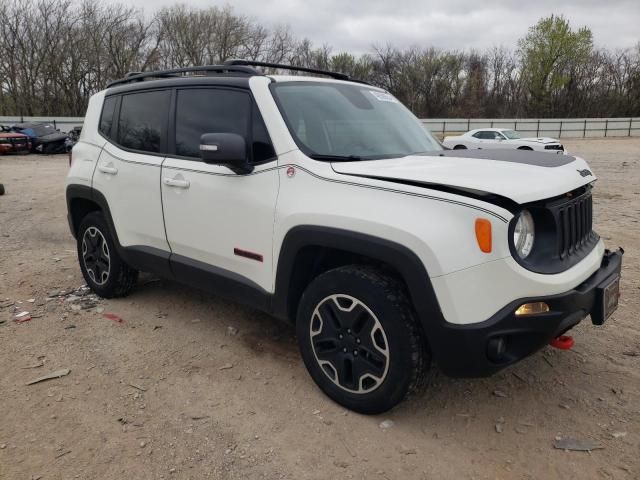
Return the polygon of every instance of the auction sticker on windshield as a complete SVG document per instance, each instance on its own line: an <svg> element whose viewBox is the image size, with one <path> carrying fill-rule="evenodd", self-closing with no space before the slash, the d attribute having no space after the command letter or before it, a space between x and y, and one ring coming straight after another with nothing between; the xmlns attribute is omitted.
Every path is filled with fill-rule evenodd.
<svg viewBox="0 0 640 480"><path fill-rule="evenodd" d="M390 94L386 92L373 91L369 91L374 97L380 101L395 103L399 103L397 99Z"/></svg>

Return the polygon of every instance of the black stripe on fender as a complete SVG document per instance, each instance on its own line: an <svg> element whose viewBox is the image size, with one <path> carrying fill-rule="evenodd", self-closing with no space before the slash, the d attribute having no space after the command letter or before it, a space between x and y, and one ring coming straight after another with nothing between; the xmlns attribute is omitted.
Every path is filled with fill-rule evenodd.
<svg viewBox="0 0 640 480"><path fill-rule="evenodd" d="M234 254L237 256L243 257L254 260L256 261L263 262L263 255L238 248L234 248Z"/></svg>

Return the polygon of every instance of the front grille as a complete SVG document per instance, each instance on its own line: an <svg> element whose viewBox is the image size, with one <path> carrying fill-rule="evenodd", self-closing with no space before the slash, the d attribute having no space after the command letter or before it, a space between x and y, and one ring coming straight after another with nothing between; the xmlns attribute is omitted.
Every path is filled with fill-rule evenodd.
<svg viewBox="0 0 640 480"><path fill-rule="evenodd" d="M557 223L558 241L558 254L562 260L572 255L582 247L590 243L594 234L592 228L592 196L590 191L587 192L574 199L558 205L554 215Z"/></svg>
<svg viewBox="0 0 640 480"><path fill-rule="evenodd" d="M545 148L547 150L564 150L563 145L545 145L544 149Z"/></svg>
<svg viewBox="0 0 640 480"><path fill-rule="evenodd" d="M536 273L553 274L565 271L582 261L595 247L598 243L600 238L593 229L592 186L586 185L561 196L544 201L532 203L526 206L534 217L536 238L531 253L524 260L514 253L514 257L522 266ZM515 222L511 221L510 230L513 234L515 227ZM515 246L511 245L512 251Z"/></svg>

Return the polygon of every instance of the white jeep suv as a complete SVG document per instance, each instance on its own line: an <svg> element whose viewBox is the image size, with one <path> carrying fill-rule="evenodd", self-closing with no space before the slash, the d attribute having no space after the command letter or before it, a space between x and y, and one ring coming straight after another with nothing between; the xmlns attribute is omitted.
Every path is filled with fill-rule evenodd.
<svg viewBox="0 0 640 480"><path fill-rule="evenodd" d="M388 92L334 72L310 71L317 76L282 76L261 74L254 66L309 71L303 68L235 60L223 65L133 74L91 97L79 142L74 146L66 190L70 228L76 239L80 266L90 289L106 298L129 294L141 269L238 300L295 324L300 351L312 378L328 396L350 409L374 414L391 408L420 385L432 361L451 376L486 376L537 351L590 315L594 324L602 324L617 306L622 250L610 253L592 227L592 187L595 177L583 159L564 155L500 150L453 151L443 148L411 113Z"/></svg>

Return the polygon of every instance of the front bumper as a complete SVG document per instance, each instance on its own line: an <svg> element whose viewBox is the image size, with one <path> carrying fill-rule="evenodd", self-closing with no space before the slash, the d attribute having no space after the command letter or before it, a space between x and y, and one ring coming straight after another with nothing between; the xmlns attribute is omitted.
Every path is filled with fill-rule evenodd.
<svg viewBox="0 0 640 480"><path fill-rule="evenodd" d="M602 323L595 320L600 317L599 311L602 307L599 297L602 287L610 282L613 277L620 274L622 261L623 249L613 252L606 250L600 268L585 281L570 291L556 295L520 299L510 303L489 319L483 322L466 325L458 325L444 322L434 332L430 332L430 344L434 358L445 374L456 377L480 377L490 375L530 355L549 343L554 338L562 334L576 325L591 313L595 324ZM521 305L530 302L546 302L549 306L549 312L516 318L514 311ZM496 339L504 339L505 351L497 356L494 351Z"/></svg>

